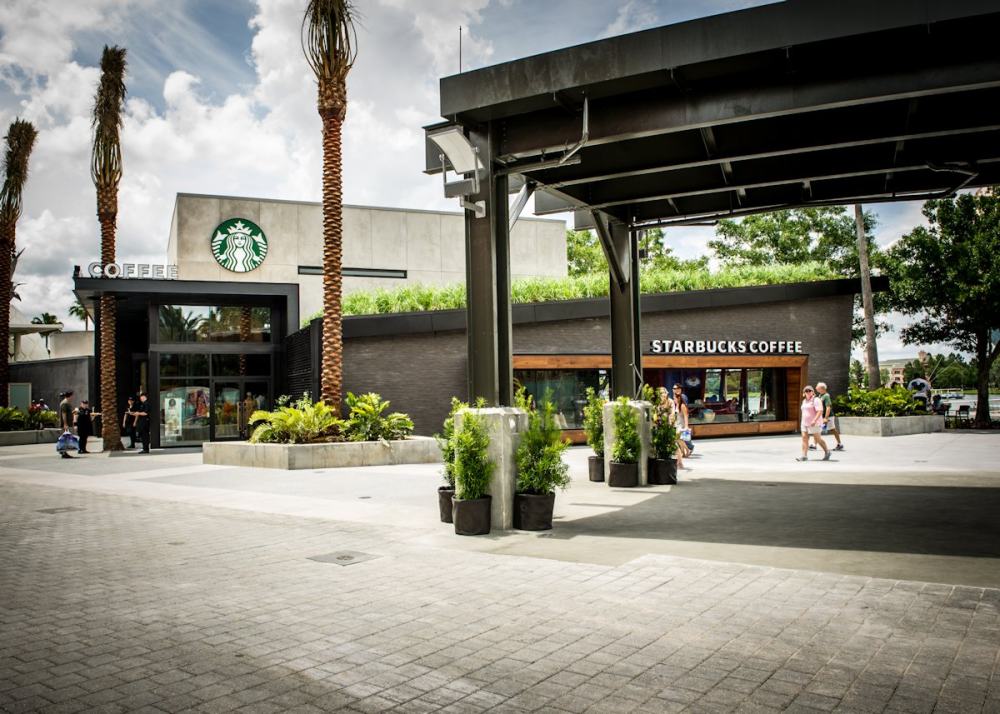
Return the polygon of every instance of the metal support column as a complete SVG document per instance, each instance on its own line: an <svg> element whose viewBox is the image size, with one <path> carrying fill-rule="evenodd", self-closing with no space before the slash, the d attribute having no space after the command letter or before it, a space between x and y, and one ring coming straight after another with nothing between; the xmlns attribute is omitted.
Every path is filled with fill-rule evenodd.
<svg viewBox="0 0 1000 714"><path fill-rule="evenodd" d="M465 212L467 317L469 400L484 397L489 405L511 405L513 396L510 292L510 257L509 242L508 181L506 176L496 176L493 171L493 150L496 140L489 127L470 131L469 140L478 148L480 159L485 167L484 175L480 177L480 192L469 197L470 201L486 201L486 215L478 219L470 209Z"/></svg>
<svg viewBox="0 0 1000 714"><path fill-rule="evenodd" d="M617 279L614 271L610 271L610 308L612 353L611 392L614 397L623 396L636 398L642 379L640 332L640 317L638 259L638 242L636 233L620 223L612 221L608 227L615 255L625 263L622 280Z"/></svg>

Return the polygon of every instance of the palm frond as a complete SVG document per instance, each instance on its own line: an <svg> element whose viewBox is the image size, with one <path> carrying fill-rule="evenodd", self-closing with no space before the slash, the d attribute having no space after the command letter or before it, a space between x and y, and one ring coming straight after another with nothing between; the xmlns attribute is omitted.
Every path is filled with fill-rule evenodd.
<svg viewBox="0 0 1000 714"><path fill-rule="evenodd" d="M11 225L17 221L21 214L23 189L26 183L28 174L28 161L38 133L30 122L16 118L11 124L5 137L6 147L3 158L4 181L0 194L0 222Z"/></svg>
<svg viewBox="0 0 1000 714"><path fill-rule="evenodd" d="M307 61L314 72L320 85L330 82L343 81L356 59L357 40L354 23L357 14L352 2L348 0L310 0L304 15L301 34L302 46Z"/></svg>
<svg viewBox="0 0 1000 714"><path fill-rule="evenodd" d="M91 170L92 178L96 186L109 188L117 186L122 174L122 162L120 142L120 131L123 123L122 109L126 93L124 78L126 67L126 48L105 46L102 54L101 65L102 73L95 100L93 121L94 135Z"/></svg>

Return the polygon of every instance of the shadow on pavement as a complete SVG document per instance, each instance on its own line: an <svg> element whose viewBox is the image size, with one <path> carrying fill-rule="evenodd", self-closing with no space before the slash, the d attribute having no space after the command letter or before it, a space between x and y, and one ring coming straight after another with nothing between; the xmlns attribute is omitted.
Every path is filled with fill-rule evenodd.
<svg viewBox="0 0 1000 714"><path fill-rule="evenodd" d="M953 556L1000 557L1000 488L973 488L776 483L704 479L682 483L638 503L593 516L559 521L550 538L569 539L579 535L624 537L798 548L871 551Z"/></svg>

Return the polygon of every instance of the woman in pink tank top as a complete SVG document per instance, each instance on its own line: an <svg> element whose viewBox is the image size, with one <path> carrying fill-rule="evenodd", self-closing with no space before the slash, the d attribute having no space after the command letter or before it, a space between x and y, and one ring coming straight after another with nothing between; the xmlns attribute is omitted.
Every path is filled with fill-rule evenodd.
<svg viewBox="0 0 1000 714"><path fill-rule="evenodd" d="M822 400L816 396L812 386L807 385L803 391L803 400L800 408L801 420L802 448L802 456L795 460L800 461L807 461L809 439L811 435L815 442L824 452L823 460L830 460L830 451L821 436L824 410Z"/></svg>

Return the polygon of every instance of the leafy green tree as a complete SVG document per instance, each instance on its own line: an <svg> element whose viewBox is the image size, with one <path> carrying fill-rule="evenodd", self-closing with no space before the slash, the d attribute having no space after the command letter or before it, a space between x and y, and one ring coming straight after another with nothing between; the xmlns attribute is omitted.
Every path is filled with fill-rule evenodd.
<svg viewBox="0 0 1000 714"><path fill-rule="evenodd" d="M747 216L741 220L728 219L720 220L716 228L716 237L707 244L721 263L732 265L760 265L778 263L824 262L829 264L838 273L851 277L859 275L857 243L854 218L844 206L830 207L813 207L784 210ZM876 222L873 214L867 211L864 215L865 233L869 238L869 249L872 256L878 251L873 238Z"/></svg>
<svg viewBox="0 0 1000 714"><path fill-rule="evenodd" d="M989 378L991 369L1000 354L1000 342L996 338L996 331L1000 326L1000 210L1000 195L993 189L976 195L964 194L957 197L926 202L923 211L929 222L929 227L917 227L895 244L886 257L885 264L890 276L892 307L906 315L920 316L915 322L901 331L903 343L944 342L976 355L977 427L989 427Z"/></svg>
<svg viewBox="0 0 1000 714"><path fill-rule="evenodd" d="M789 209L748 216L740 220L728 219L720 220L716 228L716 238L708 242L708 246L723 265L765 265L777 263L795 264L817 262L827 265L835 272L845 277L860 277L860 265L855 221L852 213L844 206ZM880 267L881 254L874 240L875 215L865 211L863 218L872 267ZM859 298L856 302L856 308L852 334L855 344L864 341L864 331ZM886 311L886 298L877 293L874 297L876 314ZM883 322L877 324L877 332L881 334L890 328Z"/></svg>
<svg viewBox="0 0 1000 714"><path fill-rule="evenodd" d="M598 239L594 232L587 230L577 231L566 229L568 269L569 275L576 276L602 272L607 269L607 263Z"/></svg>
<svg viewBox="0 0 1000 714"><path fill-rule="evenodd" d="M860 387L866 382L866 375L864 366L858 359L852 359L849 368L849 385L852 387Z"/></svg>

